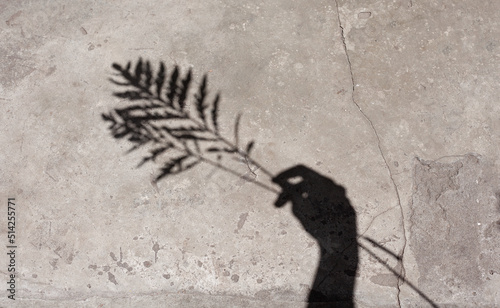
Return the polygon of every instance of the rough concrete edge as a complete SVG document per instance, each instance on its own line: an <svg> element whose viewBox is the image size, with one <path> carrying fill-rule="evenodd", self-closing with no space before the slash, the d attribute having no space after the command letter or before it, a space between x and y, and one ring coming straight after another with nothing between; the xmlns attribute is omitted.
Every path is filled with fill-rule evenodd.
<svg viewBox="0 0 500 308"><path fill-rule="evenodd" d="M175 304L183 303L183 307L199 307L196 303L203 302L207 304L201 307L218 307L224 303L231 303L231 307L301 307L307 305L307 302L293 301L265 300L242 296L218 295L194 293L166 293L158 294L158 292L150 294L130 294L121 292L117 293L112 292L108 295L103 294L77 298L66 297L48 298L18 298L14 301L17 306L22 305L41 307L53 307L66 306L70 304L74 307L84 307L87 305L91 305L97 301L102 301L108 304L122 300L129 300L132 307L135 307L134 302L143 301L147 301L156 303L156 305ZM0 301L0 308L7 307L11 307L12 301L5 298ZM189 306L189 302L197 306Z"/></svg>

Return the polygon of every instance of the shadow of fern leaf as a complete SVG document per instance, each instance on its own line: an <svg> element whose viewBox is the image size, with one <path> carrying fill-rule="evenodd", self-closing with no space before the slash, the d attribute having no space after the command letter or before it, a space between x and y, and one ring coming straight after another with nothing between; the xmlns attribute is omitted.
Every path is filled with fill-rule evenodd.
<svg viewBox="0 0 500 308"><path fill-rule="evenodd" d="M177 96L177 81L179 74L179 70L177 66L175 66L174 70L170 77L170 80L168 88L167 97L169 106L173 106L175 97Z"/></svg>
<svg viewBox="0 0 500 308"><path fill-rule="evenodd" d="M161 168L161 172L155 179L156 182L169 175L177 174L190 169L197 165L197 164L201 162L202 161L198 159L186 164L183 164L183 162L193 158L189 155L183 155L185 156L178 157L168 162Z"/></svg>
<svg viewBox="0 0 500 308"><path fill-rule="evenodd" d="M188 72L188 73L181 83L180 91L178 95L178 99L179 109L183 111L186 105L187 94L188 94L190 83L191 83L192 73L191 68Z"/></svg>
<svg viewBox="0 0 500 308"><path fill-rule="evenodd" d="M155 162L162 156L167 162L160 169L157 181L171 174L176 174L189 169L203 161L219 166L222 155L239 156L248 161L249 150L253 146L253 142L246 150L241 150L237 145L220 136L218 121L219 104L221 96L218 92L211 102L208 98L208 77L204 75L195 93L190 96L190 88L192 81L192 71L188 70L187 74L183 75L179 67L174 65L171 73L167 72L165 64L160 62L158 70L154 71L149 61L139 59L134 66L130 61L125 66L115 63L111 66L117 71L117 76L109 81L123 90L112 93L114 96L123 99L127 105L102 114L102 119L109 124L109 129L114 139L127 139L132 145L130 152L145 147L149 147L149 154L143 157L138 167L150 162ZM235 138L237 140L238 129L236 125ZM190 97L194 103L188 105ZM239 126L239 115L236 122Z"/></svg>

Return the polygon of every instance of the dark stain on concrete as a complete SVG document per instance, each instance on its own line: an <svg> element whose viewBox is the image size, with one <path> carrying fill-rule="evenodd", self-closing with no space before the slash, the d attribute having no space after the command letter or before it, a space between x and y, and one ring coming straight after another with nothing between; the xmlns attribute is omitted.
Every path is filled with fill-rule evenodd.
<svg viewBox="0 0 500 308"><path fill-rule="evenodd" d="M158 251L160 250L160 246L159 246L158 242L155 242L152 248L152 249L155 253L155 263L156 263L158 259L157 257L158 255Z"/></svg>
<svg viewBox="0 0 500 308"><path fill-rule="evenodd" d="M112 252L110 252L110 256L113 260L114 261L118 261L118 260L114 253Z"/></svg>
<svg viewBox="0 0 500 308"><path fill-rule="evenodd" d="M50 67L49 68L47 71L45 76L47 77L51 75L56 71L57 67L55 65Z"/></svg>
<svg viewBox="0 0 500 308"><path fill-rule="evenodd" d="M17 12L11 16L10 16L8 20L6 20L6 24L9 26L10 26L14 25L14 21L22 14L22 10L21 10Z"/></svg>
<svg viewBox="0 0 500 308"><path fill-rule="evenodd" d="M134 269L130 266L129 266L127 262L123 262L123 263L119 261L118 263L117 261L117 265L122 268L124 268L129 272L130 272ZM148 262L150 261L145 261Z"/></svg>
<svg viewBox="0 0 500 308"><path fill-rule="evenodd" d="M114 275L110 272L108 272L108 280L113 283L113 284L118 285L118 284Z"/></svg>
<svg viewBox="0 0 500 308"><path fill-rule="evenodd" d="M58 259L53 259L48 263L51 265L54 270L58 268L57 265Z"/></svg>
<svg viewBox="0 0 500 308"><path fill-rule="evenodd" d="M247 212L240 215L239 220L237 224L237 229L233 232L237 233L241 230L244 225L249 214Z"/></svg>
<svg viewBox="0 0 500 308"><path fill-rule="evenodd" d="M66 263L69 264L71 264L75 256L75 254L74 253L70 253L66 259Z"/></svg>
<svg viewBox="0 0 500 308"><path fill-rule="evenodd" d="M374 276L370 277L370 281L376 284L381 286L392 287L397 287L398 280L397 276L396 276L392 274L379 274Z"/></svg>

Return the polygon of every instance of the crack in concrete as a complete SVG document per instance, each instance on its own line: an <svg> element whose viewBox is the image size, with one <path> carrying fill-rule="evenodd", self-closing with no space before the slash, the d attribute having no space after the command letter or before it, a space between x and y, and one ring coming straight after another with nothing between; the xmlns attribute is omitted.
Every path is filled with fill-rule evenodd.
<svg viewBox="0 0 500 308"><path fill-rule="evenodd" d="M376 137L377 141L377 146L386 166L389 173L389 176L394 188L398 202L398 205L400 209L401 215L402 220L401 221L403 232L403 237L404 241L402 250L399 254L400 260L400 269L397 286L398 294L397 293L398 306L401 307L401 302L400 298L401 290L401 286L406 280L405 273L406 273L403 261L404 259L404 254L407 243L407 239L404 219L405 219L400 197L399 192L386 158L382 150L381 145L381 140L375 128L373 123L370 118L366 115L360 106L356 101L354 97L355 87L356 86L352 69L352 65L347 48L346 43L344 32L344 28L341 21L338 0L335 0L335 3L338 21L343 46L349 69L352 85L352 101L369 124L372 130Z"/></svg>
<svg viewBox="0 0 500 308"><path fill-rule="evenodd" d="M394 206L387 209L373 217L372 219L365 230L359 236L358 234L358 238L363 237L370 228L371 226L377 218L390 211L399 206Z"/></svg>

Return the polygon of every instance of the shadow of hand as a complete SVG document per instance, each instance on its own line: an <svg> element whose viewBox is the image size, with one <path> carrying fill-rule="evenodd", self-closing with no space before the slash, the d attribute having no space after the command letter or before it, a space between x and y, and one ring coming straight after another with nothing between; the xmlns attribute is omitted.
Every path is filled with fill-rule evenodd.
<svg viewBox="0 0 500 308"><path fill-rule="evenodd" d="M298 165L281 173L273 178L273 182L281 186L282 191L275 202L275 207L282 207L290 200L293 213L308 233L316 239L321 249L321 258L312 289L309 295L309 302L334 302L338 305L352 307L353 290L358 261L356 235L356 216L355 212L346 196L344 188L336 184L330 179L302 165Z"/></svg>

